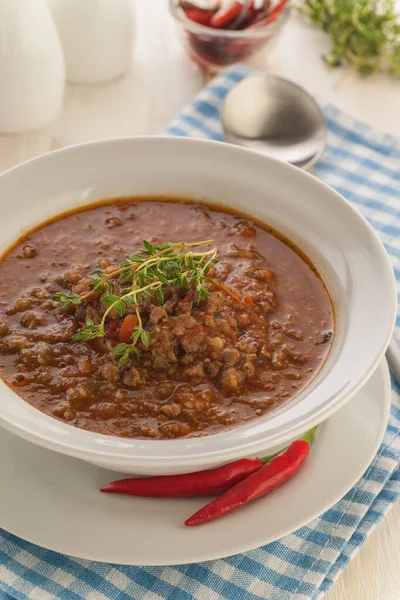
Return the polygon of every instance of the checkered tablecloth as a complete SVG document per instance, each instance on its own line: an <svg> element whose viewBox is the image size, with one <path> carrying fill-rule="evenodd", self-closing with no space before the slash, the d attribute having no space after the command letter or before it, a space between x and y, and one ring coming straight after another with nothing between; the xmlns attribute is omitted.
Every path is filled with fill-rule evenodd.
<svg viewBox="0 0 400 600"><path fill-rule="evenodd" d="M393 385L393 399L390 420L384 440L374 461L354 488L332 508L308 525L274 543L241 555L203 563L170 567L130 567L95 563L58 554L33 545L0 530L0 600L176 600L304 600L321 598L364 542L376 525L400 496L400 391ZM329 142L324 156L315 169L315 174L348 198L367 218L381 237L392 259L397 279L400 283L400 143L392 137L378 133L329 104L323 108L329 129ZM168 130L168 134L223 140L218 117L223 98L234 84L248 74L248 68L239 66L220 75L185 109Z"/></svg>

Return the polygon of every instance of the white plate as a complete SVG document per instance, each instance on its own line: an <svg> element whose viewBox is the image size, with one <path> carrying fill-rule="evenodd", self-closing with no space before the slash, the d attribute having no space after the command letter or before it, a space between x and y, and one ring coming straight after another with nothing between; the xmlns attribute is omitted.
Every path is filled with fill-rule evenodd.
<svg viewBox="0 0 400 600"><path fill-rule="evenodd" d="M169 565L196 562L223 557L252 549L273 541L304 525L334 504L353 486L371 462L383 438L390 411L390 378L385 360L354 399L321 426L309 459L296 477L269 496L259 500L218 521L196 528L184 528L183 521L207 501L202 499L165 500L136 498L102 494L97 489L115 477L115 473L35 446L5 431L0 431L0 526L13 534L49 549L85 559L122 564L147 565Z"/></svg>

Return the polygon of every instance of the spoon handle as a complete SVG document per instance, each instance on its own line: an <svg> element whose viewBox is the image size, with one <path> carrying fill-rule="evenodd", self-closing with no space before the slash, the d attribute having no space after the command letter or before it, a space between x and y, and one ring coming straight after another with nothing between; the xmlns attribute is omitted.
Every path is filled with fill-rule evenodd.
<svg viewBox="0 0 400 600"><path fill-rule="evenodd" d="M390 371L397 382L400 386L400 345L396 338L393 336L390 342L386 352L386 357L388 361Z"/></svg>

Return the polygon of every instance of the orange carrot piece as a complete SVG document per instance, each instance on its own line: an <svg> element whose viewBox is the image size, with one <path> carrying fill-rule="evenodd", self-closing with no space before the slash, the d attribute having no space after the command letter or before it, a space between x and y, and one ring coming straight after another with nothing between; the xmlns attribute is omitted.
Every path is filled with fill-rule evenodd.
<svg viewBox="0 0 400 600"><path fill-rule="evenodd" d="M121 326L119 333L119 338L120 342L125 343L131 343L134 327L138 325L138 317L135 315L127 315L124 320Z"/></svg>
<svg viewBox="0 0 400 600"><path fill-rule="evenodd" d="M242 298L238 295L233 292L230 288L221 282L217 280L213 280L216 287L222 291L223 291L238 303L242 303Z"/></svg>

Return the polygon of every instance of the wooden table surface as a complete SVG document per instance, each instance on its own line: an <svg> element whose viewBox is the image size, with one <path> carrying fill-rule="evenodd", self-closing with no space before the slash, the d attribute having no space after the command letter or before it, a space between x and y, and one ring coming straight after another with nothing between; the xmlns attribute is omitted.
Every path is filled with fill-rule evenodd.
<svg viewBox="0 0 400 600"><path fill-rule="evenodd" d="M60 146L108 137L153 134L161 131L204 85L207 77L185 55L175 28L168 14L165 0L139 0L135 3L136 37L131 72L123 79L101 86L67 86L63 111L57 123L43 130L18 136L0 136L0 169L8 168L22 161ZM324 35L308 26L297 17L293 15L272 54L258 59L256 65L297 81L323 101L331 101L377 128L400 137L400 121L398 114L400 83L383 76L362 80L357 77L343 77L343 73L327 71L319 57L329 45ZM326 600L400 600L400 505L397 505L374 531L367 542L326 596Z"/></svg>

